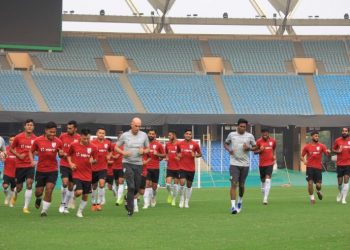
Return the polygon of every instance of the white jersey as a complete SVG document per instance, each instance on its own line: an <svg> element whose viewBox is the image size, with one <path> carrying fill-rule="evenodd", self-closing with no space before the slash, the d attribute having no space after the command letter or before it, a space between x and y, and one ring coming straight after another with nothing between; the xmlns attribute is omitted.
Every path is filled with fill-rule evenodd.
<svg viewBox="0 0 350 250"><path fill-rule="evenodd" d="M225 142L225 144L229 144L234 153L233 155L230 155L230 165L238 166L243 167L249 167L249 151L245 151L243 147L243 144L245 144L249 147L255 146L256 144L254 136L250 133L246 132L244 134L240 134L237 132L230 132Z"/></svg>

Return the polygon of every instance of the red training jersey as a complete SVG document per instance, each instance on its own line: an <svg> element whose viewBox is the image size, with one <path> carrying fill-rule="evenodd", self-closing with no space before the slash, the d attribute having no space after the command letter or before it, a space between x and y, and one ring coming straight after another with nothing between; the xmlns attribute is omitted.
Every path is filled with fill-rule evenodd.
<svg viewBox="0 0 350 250"><path fill-rule="evenodd" d="M122 165L123 155L118 153L118 152L115 151L116 144L112 144L112 156L118 156L118 158L116 159L112 158L113 162L112 167L112 169L117 170L121 170L123 169ZM124 149L124 145L120 146L122 147L118 147L122 150Z"/></svg>
<svg viewBox="0 0 350 250"><path fill-rule="evenodd" d="M4 175L9 176L7 177L15 178L16 168L16 156L10 152L10 148L8 145L6 148L6 154L7 156L4 163Z"/></svg>
<svg viewBox="0 0 350 250"><path fill-rule="evenodd" d="M90 158L96 159L97 155L97 149L91 142L87 145L83 145L79 142L75 142L77 143L72 143L69 149L68 154L71 158L72 163L76 164L76 168L72 173L72 175L74 179L78 179L82 181L87 181L91 182L92 180L92 166L90 162Z"/></svg>
<svg viewBox="0 0 350 250"><path fill-rule="evenodd" d="M154 153L164 154L164 148L162 144L156 140L154 139L149 145L150 150L148 154L147 155L148 159L150 159L150 160L147 164L147 169L159 169L160 165L160 161L163 159L159 157L154 155Z"/></svg>
<svg viewBox="0 0 350 250"><path fill-rule="evenodd" d="M44 135L36 138L32 146L31 151L32 153L37 152L38 157L37 170L37 171L42 172L51 172L58 171L58 169L57 154L59 150L62 150L62 142L56 137L55 137L51 140L47 139Z"/></svg>
<svg viewBox="0 0 350 250"><path fill-rule="evenodd" d="M181 153L181 157L180 159L179 166L180 170L183 170L191 172L195 172L195 157L192 156L192 152L193 153L201 154L201 150L197 142L191 140L189 141L184 140L178 143L178 153Z"/></svg>
<svg viewBox="0 0 350 250"><path fill-rule="evenodd" d="M315 144L309 143L305 145L302 151L302 156L303 158L306 154L307 156L307 162L306 166L311 168L322 169L322 153L328 155L326 146L324 144L318 143Z"/></svg>
<svg viewBox="0 0 350 250"><path fill-rule="evenodd" d="M27 168L32 167L31 162L29 158L29 152L31 149L33 143L36 138L37 137L33 134L32 133L30 137L26 137L25 131L15 136L15 138L11 146L11 148L15 150L18 154L23 154L26 156L22 159L20 159L16 157L16 168Z"/></svg>
<svg viewBox="0 0 350 250"><path fill-rule="evenodd" d="M67 154L69 150L70 145L75 142L79 142L80 140L80 135L78 134L69 135L68 133L62 133L59 138L62 141L63 145L63 150L65 154ZM62 157L60 161L60 164L61 166L70 167L66 157Z"/></svg>
<svg viewBox="0 0 350 250"><path fill-rule="evenodd" d="M342 149L341 153L337 154L337 158L336 165L340 167L349 166L350 166L350 137L348 137L345 139L344 139L341 137L340 137L336 139L333 146L333 150L339 150L340 147L342 147Z"/></svg>
<svg viewBox="0 0 350 250"><path fill-rule="evenodd" d="M107 157L112 150L111 142L109 140L105 139L104 140L100 142L98 139L95 139L90 142L97 148L97 163L94 165L92 165L92 171L97 172L97 171L106 170L108 169L108 162Z"/></svg>
<svg viewBox="0 0 350 250"><path fill-rule="evenodd" d="M260 149L260 147L264 147L264 150L259 153L259 167L265 167L273 165L275 160L274 157L274 152L276 148L276 143L275 139L269 137L266 141L262 138L258 139L256 142L257 147Z"/></svg>
<svg viewBox="0 0 350 250"><path fill-rule="evenodd" d="M168 142L165 147L165 150L167 158L167 169L172 170L179 170L179 160L177 157L178 143L177 141L174 143Z"/></svg>

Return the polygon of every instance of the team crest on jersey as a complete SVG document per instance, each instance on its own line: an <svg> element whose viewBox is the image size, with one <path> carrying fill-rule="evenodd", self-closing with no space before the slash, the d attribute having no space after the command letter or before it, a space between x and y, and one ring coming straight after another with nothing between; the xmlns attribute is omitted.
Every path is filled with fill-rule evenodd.
<svg viewBox="0 0 350 250"><path fill-rule="evenodd" d="M189 145L190 149L192 150L193 149L193 145Z"/></svg>
<svg viewBox="0 0 350 250"><path fill-rule="evenodd" d="M31 144L35 143L34 142L34 140L31 140Z"/></svg>
<svg viewBox="0 0 350 250"><path fill-rule="evenodd" d="M74 143L79 141L76 139L73 140Z"/></svg>
<svg viewBox="0 0 350 250"><path fill-rule="evenodd" d="M318 152L320 149L320 147L318 146L316 148Z"/></svg>
<svg viewBox="0 0 350 250"><path fill-rule="evenodd" d="M104 148L107 149L108 148L108 144L104 144Z"/></svg>
<svg viewBox="0 0 350 250"><path fill-rule="evenodd" d="M157 146L155 145L152 146L154 150L155 150Z"/></svg>
<svg viewBox="0 0 350 250"><path fill-rule="evenodd" d="M87 148L87 153L90 154L92 150L91 148Z"/></svg>
<svg viewBox="0 0 350 250"><path fill-rule="evenodd" d="M348 145L350 145L350 141L348 141Z"/></svg>
<svg viewBox="0 0 350 250"><path fill-rule="evenodd" d="M269 142L269 145L272 146L274 144L271 142Z"/></svg>
<svg viewBox="0 0 350 250"><path fill-rule="evenodd" d="M56 142L52 142L52 148L55 148L56 146Z"/></svg>

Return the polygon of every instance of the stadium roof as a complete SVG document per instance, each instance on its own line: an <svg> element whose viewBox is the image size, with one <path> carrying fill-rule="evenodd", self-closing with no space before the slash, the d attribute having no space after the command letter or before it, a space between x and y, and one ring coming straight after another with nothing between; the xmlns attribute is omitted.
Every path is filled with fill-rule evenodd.
<svg viewBox="0 0 350 250"><path fill-rule="evenodd" d="M350 19L344 19L344 15L350 12L350 1L346 0L321 1L317 0L205 0L198 1L192 0L87 0L77 0L73 1L63 0L63 9L66 14L63 18L63 31L127 32L142 33L167 32L196 34L200 33L219 34L296 34L301 35L324 34L337 34L350 35ZM105 16L100 16L100 10L105 10ZM222 18L226 11L228 18ZM75 14L68 14L73 10ZM81 16L83 15L95 15L93 16Z"/></svg>

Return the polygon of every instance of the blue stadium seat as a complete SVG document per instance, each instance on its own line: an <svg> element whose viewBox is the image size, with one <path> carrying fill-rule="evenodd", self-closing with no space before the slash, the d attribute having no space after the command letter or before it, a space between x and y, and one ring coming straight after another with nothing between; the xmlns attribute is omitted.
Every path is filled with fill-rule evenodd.
<svg viewBox="0 0 350 250"><path fill-rule="evenodd" d="M35 81L45 100L49 107L50 111L57 112L86 112L113 113L136 112L135 108L120 83L117 75L104 73L88 72L33 72L32 74Z"/></svg>
<svg viewBox="0 0 350 250"><path fill-rule="evenodd" d="M137 94L148 112L157 113L175 113L218 114L223 113L223 108L211 76L186 75L156 74L134 74L129 76L130 81Z"/></svg>

